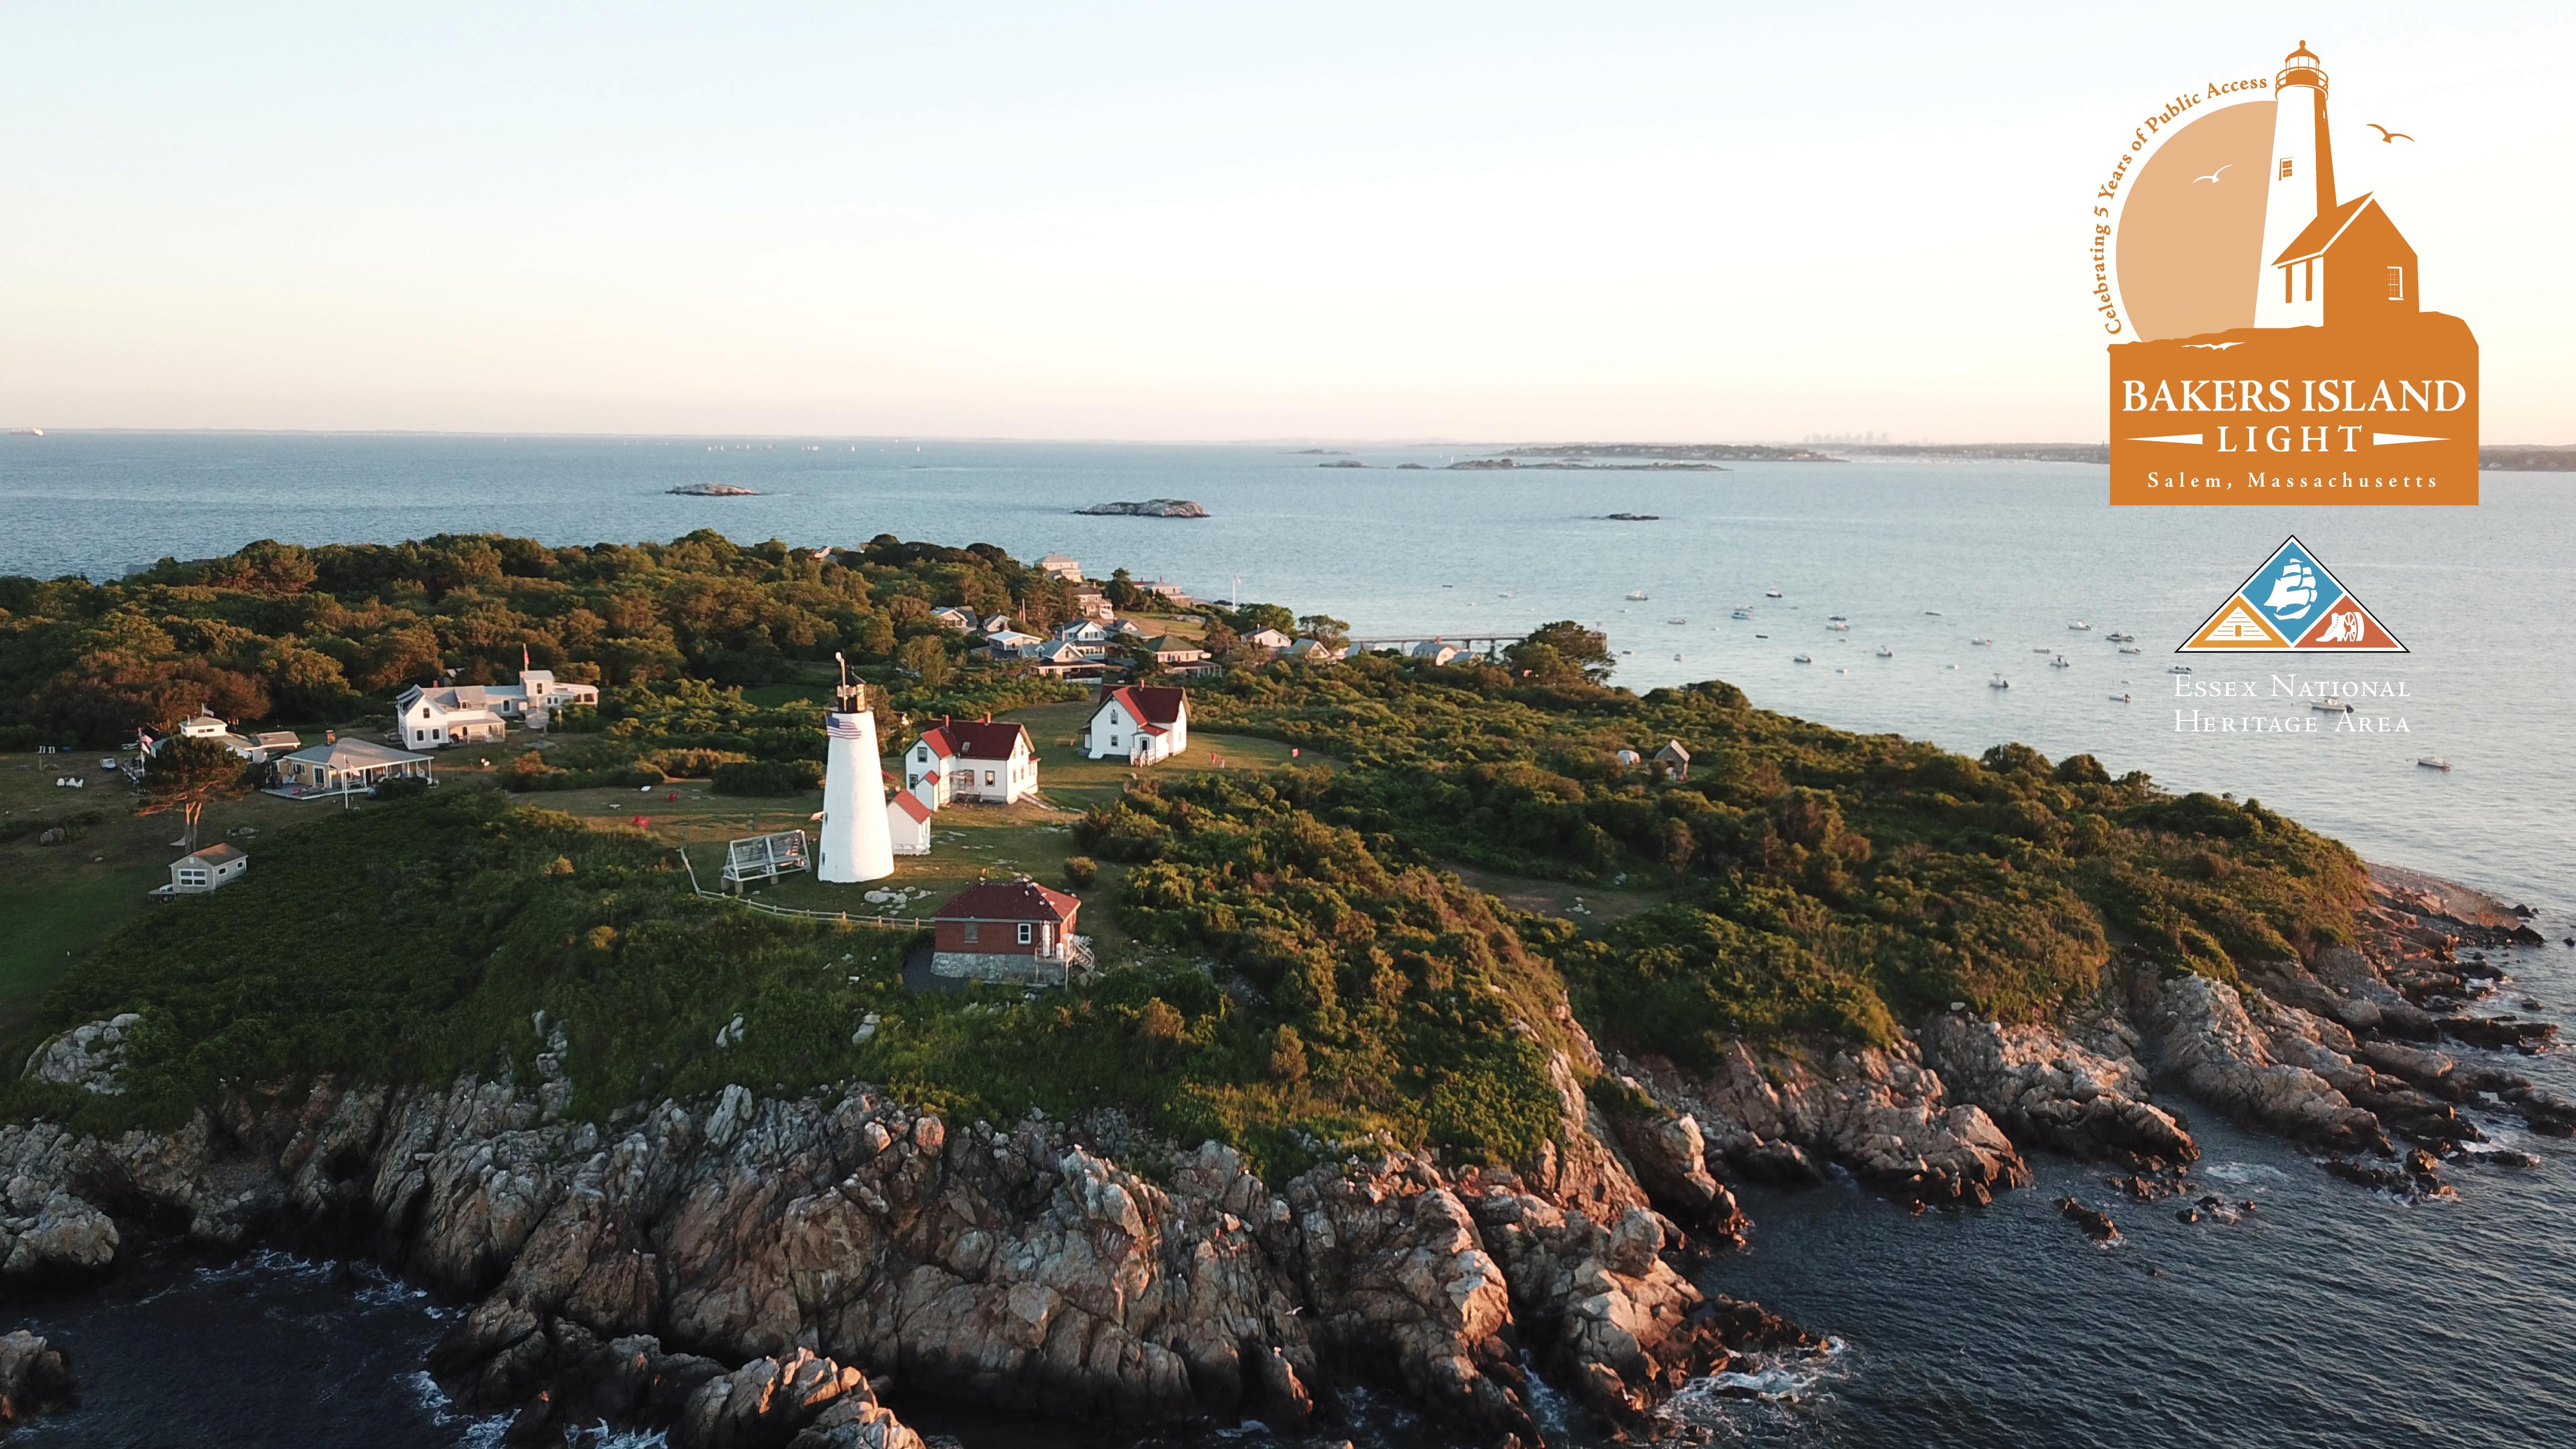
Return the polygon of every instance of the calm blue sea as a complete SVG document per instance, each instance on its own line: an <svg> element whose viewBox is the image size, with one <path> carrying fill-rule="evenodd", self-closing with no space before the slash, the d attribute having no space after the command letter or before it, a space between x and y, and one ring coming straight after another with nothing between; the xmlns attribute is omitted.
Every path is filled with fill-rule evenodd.
<svg viewBox="0 0 2576 1449"><path fill-rule="evenodd" d="M164 555L205 556L263 537L314 544L490 530L563 543L671 538L700 527L800 544L857 544L877 534L1075 555L1087 565L1340 616L1363 634L1504 634L1563 617L1606 628L1633 688L1725 677L1770 709L1974 751L2007 739L2149 772L2169 786L2253 795L2382 859L2465 880L2541 907L2551 939L2576 933L2576 768L2563 736L2576 586L2576 478L2490 474L2478 509L2107 508L2099 467L1933 463L1750 464L1705 474L1440 471L1483 448L1350 445L1365 470L1283 446L1173 446L841 439L634 439L78 433L0 439L0 573L115 575ZM2576 1419L2576 1246L2565 1232L2576 1154L2494 1122L2491 1131L2545 1159L2525 1175L2466 1171L2459 1204L2408 1209L2326 1180L2302 1155L2197 1118L2211 1165L2266 1204L2254 1226L2185 1228L2150 1206L2117 1207L2129 1246L2098 1251L2047 1206L2060 1191L2103 1194L2071 1164L1988 1211L1913 1218L1846 1188L1754 1197L1757 1244L1711 1277L1844 1339L1832 1369L1771 1400L1711 1402L1698 1415L1722 1440L1805 1444L2559 1443ZM2254 698L2176 699L2171 650L2292 532L2413 652L2290 669L2192 659L2192 684L2238 683ZM197 1412L150 1364L168 1353L222 1355L232 1315L269 1312L229 1285L191 1338L188 1312L139 1322L103 1299L40 1311L101 1370L96 1408L30 1442L141 1442L115 1427ZM374 1397L381 1443L445 1444L492 1430L442 1418L410 1380L420 1330L400 1307L350 1299L348 1332L265 1348ZM2274 674L2404 689L2361 704L2362 733L2272 692ZM2576 1004L2576 950L2511 952L2514 977L2563 1021ZM1090 502L1191 497L1213 514L1198 521L1075 517ZM2299 732L2208 734L2177 729L2177 710L2293 720ZM674 498L664 490L700 481L754 487L757 498ZM1046 1442L1036 1429L977 1427L968 1440ZM1394 1445L1419 1436L1390 1419L1360 1437ZM2521 1065L2576 1091L2563 1058ZM266 1288L292 1303L321 1288L290 1278ZM349 1334L380 1351L352 1369Z"/></svg>

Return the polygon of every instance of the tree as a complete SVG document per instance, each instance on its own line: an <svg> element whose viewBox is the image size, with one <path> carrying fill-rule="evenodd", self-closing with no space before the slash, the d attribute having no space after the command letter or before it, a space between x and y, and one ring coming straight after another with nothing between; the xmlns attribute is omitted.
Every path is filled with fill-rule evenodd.
<svg viewBox="0 0 2576 1449"><path fill-rule="evenodd" d="M1538 684L1605 683L1616 664L1604 633L1584 628L1574 621L1558 621L1544 625L1504 652L1512 671Z"/></svg>
<svg viewBox="0 0 2576 1449"><path fill-rule="evenodd" d="M943 641L935 635L924 634L905 641L897 651L896 659L897 665L912 674L923 687L935 687L946 682L951 677L952 663Z"/></svg>
<svg viewBox="0 0 2576 1449"><path fill-rule="evenodd" d="M1347 642L1350 625L1345 621L1323 614L1300 615L1296 620L1296 631L1329 646L1338 647Z"/></svg>
<svg viewBox="0 0 2576 1449"><path fill-rule="evenodd" d="M145 816L178 810L186 823L182 842L193 851L197 826L205 805L212 799L239 799L253 788L263 767L249 766L222 743L212 739L179 737L163 740L146 761L142 801L135 813Z"/></svg>
<svg viewBox="0 0 2576 1449"><path fill-rule="evenodd" d="M1130 572L1123 566L1113 572L1106 585L1106 595L1113 607L1123 612L1144 608L1153 598L1148 592L1134 583Z"/></svg>

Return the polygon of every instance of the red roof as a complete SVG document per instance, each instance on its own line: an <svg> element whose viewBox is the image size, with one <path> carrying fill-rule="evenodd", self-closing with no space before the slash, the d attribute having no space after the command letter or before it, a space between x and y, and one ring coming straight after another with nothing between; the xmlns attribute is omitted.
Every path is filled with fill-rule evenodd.
<svg viewBox="0 0 2576 1449"><path fill-rule="evenodd" d="M1188 692L1183 688L1166 686L1122 686L1104 690L1101 703L1116 701L1140 724L1170 726L1180 721Z"/></svg>
<svg viewBox="0 0 2576 1449"><path fill-rule="evenodd" d="M894 807L916 822L926 824L933 818L933 811L909 790L898 790L891 797Z"/></svg>
<svg viewBox="0 0 2576 1449"><path fill-rule="evenodd" d="M1027 730L1021 724L1006 722L949 720L923 733L922 739L939 757L1005 760L1010 758L1019 744L1027 739Z"/></svg>
<svg viewBox="0 0 2576 1449"><path fill-rule="evenodd" d="M2319 255L2327 251L2373 199L2374 193L2365 193L2315 218L2283 251L2272 265L2285 265Z"/></svg>
<svg viewBox="0 0 2576 1449"><path fill-rule="evenodd" d="M1014 880L985 882L966 888L937 909L936 920L988 920L1047 922L1068 925L1081 905L1078 899L1024 878Z"/></svg>

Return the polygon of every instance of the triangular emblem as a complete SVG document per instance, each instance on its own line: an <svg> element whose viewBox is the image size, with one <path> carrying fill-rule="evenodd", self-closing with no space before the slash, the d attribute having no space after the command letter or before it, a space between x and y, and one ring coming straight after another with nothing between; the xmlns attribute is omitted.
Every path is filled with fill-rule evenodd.
<svg viewBox="0 0 2576 1449"><path fill-rule="evenodd" d="M2238 650L2243 649L2274 650L2291 648L2291 642L2269 623L2241 594L2229 600L2184 647L2184 651Z"/></svg>
<svg viewBox="0 0 2576 1449"><path fill-rule="evenodd" d="M2177 652L2284 650L2336 652L2408 652L2295 535L2284 542L2205 622Z"/></svg>

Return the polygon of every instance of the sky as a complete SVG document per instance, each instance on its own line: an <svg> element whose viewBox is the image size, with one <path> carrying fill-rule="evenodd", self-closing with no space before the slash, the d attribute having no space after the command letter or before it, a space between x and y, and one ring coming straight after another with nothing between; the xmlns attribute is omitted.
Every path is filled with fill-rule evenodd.
<svg viewBox="0 0 2576 1449"><path fill-rule="evenodd" d="M2180 5L2157 7L1476 3L1255 4L151 5L47 3L1 6L0 423L11 426L1177 439L1738 440L1859 432L1941 441L2100 441L2104 432L2104 343L2087 292L2092 197L2139 123L2175 92L2271 71L2299 39L2324 57L2339 134L2379 120L2419 138L2370 155L2339 139L2343 190L2375 186L2421 255L2424 304L2467 317L2482 342L2486 441L2576 444L2576 277L2546 261L2576 228L2564 175L2576 145L2576 6Z"/></svg>

